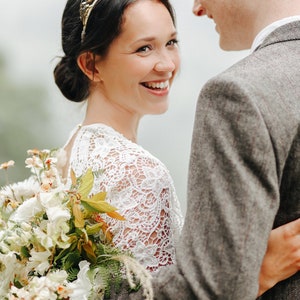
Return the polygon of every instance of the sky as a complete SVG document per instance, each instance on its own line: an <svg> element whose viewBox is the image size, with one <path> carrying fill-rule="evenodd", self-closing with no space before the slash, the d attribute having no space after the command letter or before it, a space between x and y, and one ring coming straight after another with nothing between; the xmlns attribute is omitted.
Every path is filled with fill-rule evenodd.
<svg viewBox="0 0 300 300"><path fill-rule="evenodd" d="M208 79L221 72L234 63L246 56L249 52L225 52L219 49L218 38L213 21L205 17L198 18L192 14L192 0L171 0L176 12L179 43L181 58L181 69L173 85L170 96L170 107L167 113L157 116L145 116L141 122L138 137L138 143L157 157L167 166L174 180L175 187L184 213L186 209L187 178L189 155L195 108L198 95L202 87ZM72 104L63 98L53 80L53 69L61 52L60 35L60 25L62 13L66 0L20 0L8 1L0 0L0 50L7 63L9 75L15 82L43 84L47 89L50 96L49 111L57 127L52 129L58 133L56 141L61 147L68 137L69 133L76 124L80 123L84 114L84 106Z"/></svg>

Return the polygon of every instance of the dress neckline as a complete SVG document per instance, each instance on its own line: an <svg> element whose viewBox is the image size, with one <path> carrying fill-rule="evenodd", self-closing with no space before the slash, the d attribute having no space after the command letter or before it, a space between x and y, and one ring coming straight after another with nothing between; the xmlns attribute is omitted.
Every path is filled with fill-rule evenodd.
<svg viewBox="0 0 300 300"><path fill-rule="evenodd" d="M140 145L124 136L124 135L109 125L100 122L98 123L93 123L85 125L79 124L77 126L73 131L71 134L71 138L74 134L77 134L81 129L98 128L103 128L110 131L112 133L120 138L124 139L128 142L138 146L140 147Z"/></svg>

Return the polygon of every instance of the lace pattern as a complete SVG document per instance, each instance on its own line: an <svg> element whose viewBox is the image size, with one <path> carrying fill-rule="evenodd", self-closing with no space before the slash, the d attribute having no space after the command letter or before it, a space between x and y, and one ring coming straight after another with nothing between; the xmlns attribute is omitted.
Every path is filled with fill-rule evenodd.
<svg viewBox="0 0 300 300"><path fill-rule="evenodd" d="M130 250L137 259L150 271L157 271L160 267L175 263L175 243L182 227L183 219L171 176L165 166L155 157L138 145L130 141L113 129L103 124L95 124L84 126L77 130L70 158L70 166L78 176L82 174L89 168L96 172L103 170L96 175L92 193L107 191L107 201L118 208L118 212L125 217L127 221L120 221L109 218L106 219L114 236L115 245L125 250Z"/></svg>

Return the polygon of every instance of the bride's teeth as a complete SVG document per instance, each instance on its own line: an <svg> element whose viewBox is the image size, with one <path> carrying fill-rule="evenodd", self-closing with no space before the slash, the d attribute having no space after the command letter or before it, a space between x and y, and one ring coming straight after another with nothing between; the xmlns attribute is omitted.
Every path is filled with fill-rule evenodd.
<svg viewBox="0 0 300 300"><path fill-rule="evenodd" d="M169 83L168 81L164 81L166 82L162 82L158 83L158 82L145 83L145 86L150 88L157 89L163 89L168 87Z"/></svg>

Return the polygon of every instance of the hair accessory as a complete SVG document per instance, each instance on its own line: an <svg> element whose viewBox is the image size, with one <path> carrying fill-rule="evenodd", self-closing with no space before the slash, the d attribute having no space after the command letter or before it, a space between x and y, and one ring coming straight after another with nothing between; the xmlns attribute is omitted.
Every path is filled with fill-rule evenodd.
<svg viewBox="0 0 300 300"><path fill-rule="evenodd" d="M83 41L85 36L87 23L91 12L93 8L97 2L97 0L82 0L80 6L80 18L82 22L83 26L83 29L81 35L81 42Z"/></svg>

